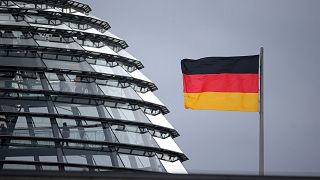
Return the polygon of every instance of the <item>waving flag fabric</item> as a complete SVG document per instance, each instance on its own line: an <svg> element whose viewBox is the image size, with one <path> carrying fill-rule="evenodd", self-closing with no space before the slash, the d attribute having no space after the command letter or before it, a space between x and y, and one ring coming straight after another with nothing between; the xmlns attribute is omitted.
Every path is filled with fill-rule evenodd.
<svg viewBox="0 0 320 180"><path fill-rule="evenodd" d="M252 56L222 57L210 57L202 58L197 60L185 59L181 61L181 66L183 75L184 99L185 108L196 109L218 110L235 111L241 111L256 112L258 111L259 69L259 55L254 55Z"/></svg>

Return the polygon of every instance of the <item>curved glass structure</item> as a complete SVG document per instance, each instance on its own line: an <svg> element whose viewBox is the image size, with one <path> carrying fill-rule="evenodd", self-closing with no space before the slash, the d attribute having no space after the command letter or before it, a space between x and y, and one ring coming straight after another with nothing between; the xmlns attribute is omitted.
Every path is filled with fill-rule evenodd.
<svg viewBox="0 0 320 180"><path fill-rule="evenodd" d="M169 111L152 92L157 90L157 86L140 72L143 67L142 63L125 50L128 46L126 42L109 31L110 25L106 22L88 14L91 10L89 6L72 0L1 0L0 5L0 138L1 142L0 151L0 169L5 170L9 169L71 171L77 170L84 171L102 171L119 170L168 172L173 173L177 172L182 173L186 172L181 162L188 159L172 139L180 135L163 116Z"/></svg>

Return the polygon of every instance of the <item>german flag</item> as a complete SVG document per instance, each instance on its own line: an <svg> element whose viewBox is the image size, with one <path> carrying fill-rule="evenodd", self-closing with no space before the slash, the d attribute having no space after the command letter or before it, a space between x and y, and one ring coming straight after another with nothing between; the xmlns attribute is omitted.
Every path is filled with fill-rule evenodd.
<svg viewBox="0 0 320 180"><path fill-rule="evenodd" d="M202 58L197 60L185 59L181 60L181 66L183 75L184 97L184 102L185 108L195 109L212 110L238 111L257 112L258 108L259 64L259 55L254 55L252 56L222 57L210 57Z"/></svg>

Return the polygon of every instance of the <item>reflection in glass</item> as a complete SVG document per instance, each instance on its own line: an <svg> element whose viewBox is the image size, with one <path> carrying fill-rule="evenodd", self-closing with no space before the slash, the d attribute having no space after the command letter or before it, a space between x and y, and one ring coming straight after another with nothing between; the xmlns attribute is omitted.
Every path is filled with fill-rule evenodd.
<svg viewBox="0 0 320 180"><path fill-rule="evenodd" d="M100 106L89 105L83 104L78 104L62 103L54 102L54 104L57 110L58 114L64 115L63 114L67 115L80 116L86 116L97 117L106 118L110 117L109 113L107 110L107 109L100 105Z"/></svg>
<svg viewBox="0 0 320 180"><path fill-rule="evenodd" d="M125 167L130 168L147 170L150 171L165 172L165 171L159 160L155 156L151 157L137 156L136 155L120 154L120 157Z"/></svg>
<svg viewBox="0 0 320 180"><path fill-rule="evenodd" d="M51 126L50 119L45 117L31 117L27 116L27 117L22 116L16 117L18 116L10 116L12 117L7 117L8 124L8 128L9 126L11 131L12 128L13 130L12 136L21 136L40 137L53 137L52 129Z"/></svg>
<svg viewBox="0 0 320 180"><path fill-rule="evenodd" d="M125 120L141 122L146 123L150 123L150 122L147 117L143 112L141 109L134 110L124 109L108 107L105 108L111 113L112 118L117 119L121 119Z"/></svg>
<svg viewBox="0 0 320 180"><path fill-rule="evenodd" d="M12 72L6 71L1 71L0 74L0 88L11 89L19 89L38 90L42 90L42 84L38 73L34 72L22 71L10 71Z"/></svg>
<svg viewBox="0 0 320 180"><path fill-rule="evenodd" d="M49 113L49 112L48 107L49 106L47 101L38 101L24 100L6 99L0 99L0 111L9 112L25 112L44 113ZM55 112L50 112L50 113L54 113Z"/></svg>
<svg viewBox="0 0 320 180"><path fill-rule="evenodd" d="M120 125L113 125L111 127L119 142L129 144L133 144L145 146L154 147L158 147L157 143L154 140L149 132L145 130L143 132L139 127L135 126L132 126L128 125L124 126Z"/></svg>
<svg viewBox="0 0 320 180"><path fill-rule="evenodd" d="M68 149L64 149L64 162L67 163L85 164L92 165L101 165L119 167L124 167L122 162L118 155L114 156L111 152L93 151L84 150Z"/></svg>
<svg viewBox="0 0 320 180"><path fill-rule="evenodd" d="M89 94L99 95L103 95L103 93L98 86L94 82L90 82L90 78L86 78L74 75L60 74L52 73L48 73L46 72L45 74L51 86L54 91L58 91L74 93Z"/></svg>
<svg viewBox="0 0 320 180"><path fill-rule="evenodd" d="M81 120L82 119L63 119L57 118L57 122L60 130L60 137L71 139L77 139L95 141L101 141L116 142L116 139L112 133L108 133L108 129L104 129L101 122ZM112 136L107 138L106 137L106 136Z"/></svg>
<svg viewBox="0 0 320 180"><path fill-rule="evenodd" d="M98 72L108 74L113 74L117 75L130 77L130 75L120 66L116 66L112 67L97 65L92 65L91 63L91 65L96 72Z"/></svg>
<svg viewBox="0 0 320 180"><path fill-rule="evenodd" d="M125 98L136 99L141 100L141 99L137 93L130 87L124 88L115 87L111 86L99 85L99 86L104 93L105 95L112 96L121 97Z"/></svg>

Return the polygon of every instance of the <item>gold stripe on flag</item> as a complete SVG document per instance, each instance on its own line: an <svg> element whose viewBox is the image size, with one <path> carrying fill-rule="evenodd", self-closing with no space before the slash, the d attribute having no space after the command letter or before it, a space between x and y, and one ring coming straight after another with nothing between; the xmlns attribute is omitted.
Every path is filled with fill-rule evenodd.
<svg viewBox="0 0 320 180"><path fill-rule="evenodd" d="M184 93L184 96L185 108L195 109L212 110L236 111L253 112L258 112L258 93L247 93L227 92L204 92L200 93Z"/></svg>

